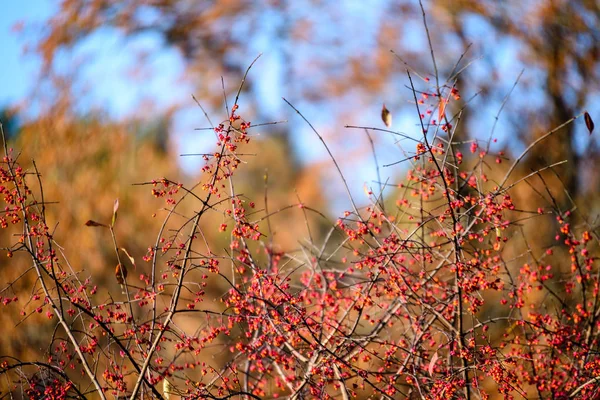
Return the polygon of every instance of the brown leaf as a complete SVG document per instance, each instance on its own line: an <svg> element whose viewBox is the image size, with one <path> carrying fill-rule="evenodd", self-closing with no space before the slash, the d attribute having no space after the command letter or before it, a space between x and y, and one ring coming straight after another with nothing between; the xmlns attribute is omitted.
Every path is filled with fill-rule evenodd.
<svg viewBox="0 0 600 400"><path fill-rule="evenodd" d="M385 106L383 103L381 115L382 120L386 126L387 128L391 127L392 123L392 116L390 112Z"/></svg>
<svg viewBox="0 0 600 400"><path fill-rule="evenodd" d="M115 276L119 284L124 284L126 278L128 273L126 267L121 264L117 264L116 268L115 269Z"/></svg>
<svg viewBox="0 0 600 400"><path fill-rule="evenodd" d="M584 117L585 123L590 135L591 135L594 129L594 123L588 112L587 111L584 113Z"/></svg>
<svg viewBox="0 0 600 400"><path fill-rule="evenodd" d="M118 208L119 208L119 202L118 198L117 198L114 203L113 209L112 224L111 224L113 227L116 221Z"/></svg>
<svg viewBox="0 0 600 400"><path fill-rule="evenodd" d="M85 224L85 226L92 227L107 227L107 225L91 220L88 220Z"/></svg>
<svg viewBox="0 0 600 400"><path fill-rule="evenodd" d="M131 256L125 248L120 248L127 256L129 259L131 263L134 267L135 270L136 268L135 259Z"/></svg>

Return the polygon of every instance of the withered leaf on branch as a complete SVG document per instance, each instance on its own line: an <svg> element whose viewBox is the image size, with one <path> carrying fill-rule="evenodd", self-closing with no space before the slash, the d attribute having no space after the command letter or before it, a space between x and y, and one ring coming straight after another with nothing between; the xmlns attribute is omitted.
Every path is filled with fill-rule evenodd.
<svg viewBox="0 0 600 400"><path fill-rule="evenodd" d="M119 208L119 202L118 198L114 201L113 211L112 222L111 224L113 227L116 221L118 208Z"/></svg>
<svg viewBox="0 0 600 400"><path fill-rule="evenodd" d="M120 263L116 265L115 270L115 275L116 279L120 286L123 294L126 294L125 289L126 283L126 279L128 274L128 270L127 269L124 265Z"/></svg>
<svg viewBox="0 0 600 400"><path fill-rule="evenodd" d="M585 123L590 135L591 135L594 129L594 123L591 117L587 111L584 113L584 117Z"/></svg>
<svg viewBox="0 0 600 400"><path fill-rule="evenodd" d="M392 123L392 116L390 112L383 103L381 115L382 120L386 126L387 128L391 127Z"/></svg>
<svg viewBox="0 0 600 400"><path fill-rule="evenodd" d="M92 220L88 220L85 224L85 226L92 227L105 227L107 228L108 226L104 224Z"/></svg>
<svg viewBox="0 0 600 400"><path fill-rule="evenodd" d="M163 396L168 400L170 399L170 396L174 391L173 385L165 378L163 382Z"/></svg>
<svg viewBox="0 0 600 400"><path fill-rule="evenodd" d="M445 99L441 98L440 101L438 112L438 122L439 120L440 124L445 116L445 112L446 104L447 104Z"/></svg>
<svg viewBox="0 0 600 400"><path fill-rule="evenodd" d="M121 264L117 264L115 268L115 276L119 284L123 285L128 274L128 270L125 266Z"/></svg>
<svg viewBox="0 0 600 400"><path fill-rule="evenodd" d="M131 263L134 267L135 270L136 266L135 260L124 247L120 248L126 255L129 259Z"/></svg>
<svg viewBox="0 0 600 400"><path fill-rule="evenodd" d="M432 357L429 364L428 368L428 372L430 376L433 376L435 365L439 357L437 350Z"/></svg>

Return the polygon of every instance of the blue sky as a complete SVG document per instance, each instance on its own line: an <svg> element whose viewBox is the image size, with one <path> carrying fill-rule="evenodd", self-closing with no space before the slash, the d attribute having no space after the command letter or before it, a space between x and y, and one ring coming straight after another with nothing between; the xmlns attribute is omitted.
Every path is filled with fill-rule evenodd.
<svg viewBox="0 0 600 400"><path fill-rule="evenodd" d="M81 89L88 92L90 96L80 99L81 110L100 109L107 111L114 118L118 119L133 114L141 99L152 98L158 108L165 108L182 100L189 101L192 88L173 82L183 70L184 66L176 51L163 48L157 53L158 39L148 35L125 41L115 30L101 29L84 41L83 45L79 46L73 56L58 58L58 63L64 71L84 63L84 60L93 54L93 63L85 63ZM33 0L29 2L12 0L3 5L3 16L0 20L0 45L3 50L2 74L0 74L0 106L6 106L24 99L30 94L36 83L40 64L39 58L31 52L24 55L24 45L34 42L36 33L42 28L44 21L52 15L55 3L50 0ZM160 71L160 74L154 73L151 80L144 80L143 76L136 82L131 82L130 68L134 61L132 56L135 52L145 50L152 53L148 60L149 73ZM20 22L25 22L27 27L24 31L17 32L12 28ZM169 88L169 96L160 96L159 93L164 93L165 88Z"/></svg>
<svg viewBox="0 0 600 400"><path fill-rule="evenodd" d="M2 51L2 69L0 75L0 107L5 106L23 99L32 89L39 66L39 62L34 56L23 56L24 34L12 31L16 23L25 21L40 23L53 13L52 2L48 0L37 0L25 1L9 0L2 3L2 18L0 18L0 47Z"/></svg>
<svg viewBox="0 0 600 400"><path fill-rule="evenodd" d="M100 110L116 120L132 116L148 117L148 110L142 106L145 100L151 100L153 108L159 113L172 106L192 104L193 87L179 80L184 68L183 60L175 50L160 46L159 39L149 34L126 40L114 30L100 29L88 38L69 57L57 57L58 68L64 72L83 64L77 90L85 95L80 97L77 106L79 111ZM0 77L0 108L13 105L27 99L35 88L41 64L39 57L32 52L24 54L24 46L33 43L45 20L49 18L55 10L53 0L32 0L32 2L11 1L4 4L0 21L0 46L3 50L3 62ZM197 115L189 107L176 115L173 128L177 132L174 136L182 148L189 148L187 144L177 140L190 136L203 121L198 121ZM145 75L131 76L135 61L132 55L144 51L148 54ZM187 169L196 169L196 164L192 158L186 158L182 162ZM19 32L13 28L21 22L25 22L26 28Z"/></svg>

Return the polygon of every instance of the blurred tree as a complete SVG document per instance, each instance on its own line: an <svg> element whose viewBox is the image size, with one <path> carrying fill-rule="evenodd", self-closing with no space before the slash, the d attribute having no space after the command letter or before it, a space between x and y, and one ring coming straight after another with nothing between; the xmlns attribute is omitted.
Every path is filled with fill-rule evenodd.
<svg viewBox="0 0 600 400"><path fill-rule="evenodd" d="M107 230L87 228L84 224L89 219L109 223L114 200L119 197L121 204L119 223L116 228L119 245L125 247L138 261L142 273L144 266L140 259L154 241L160 221L150 218L158 206L149 200L149 191L130 185L166 175L175 180L182 176L171 154L161 150L151 139L134 137L122 124L107 121L101 115L79 116L74 113L69 90L64 90L61 100L46 115L24 122L9 144L22 151L19 159L28 173L35 173L34 165L27 161L33 159L43 182L43 197L46 204L48 223L53 229L53 237L60 247L59 257L63 268L79 271L81 280L91 278L104 294L117 292L113 274L116 257L110 235ZM0 316L0 322L8 335L24 317L18 314L22 310L29 314L26 320L36 322L30 326L35 327L25 341L20 335L14 335L15 340L0 341L0 353L38 360L42 360L48 338L52 333L53 325L44 314L36 314L27 306L31 293L20 289L31 287L34 276L30 275L20 276L31 263L16 253L10 263L4 251L0 258L0 270L6 282L16 282L1 294L5 297L18 296L21 307L7 308ZM15 243L16 231L8 229L0 231L0 240L4 249ZM41 201L41 192L35 187L31 188Z"/></svg>
<svg viewBox="0 0 600 400"><path fill-rule="evenodd" d="M19 116L15 109L10 107L0 109L0 122L2 125L3 130L6 137L11 139L15 137L19 130L21 121Z"/></svg>
<svg viewBox="0 0 600 400"><path fill-rule="evenodd" d="M600 3L593 1L575 1L553 0L542 2L536 2L448 1L436 3L436 19L445 23L446 27L456 34L464 46L473 40L473 30L471 26L476 23L485 24L484 31L491 33L482 40L476 41L476 52L480 51L492 61L491 53L498 48L490 43L501 41L512 44L519 61L528 69L523 85L532 90L533 95L520 90L518 98L510 100L519 104L518 116L514 119L512 129L525 145L584 110L587 106L598 112L591 104L597 94L600 81L600 28ZM568 160L568 165L558 168L570 195L581 198L597 192L598 176L593 171L594 160L599 160L598 148L594 139L586 139L582 123L568 125L559 133L546 140L545 145L535 148L528 158L523 170L528 172L561 160ZM510 82L499 82L493 78L502 76L502 65L497 62L488 62L486 74L467 74L465 81L468 85L484 89L485 97L502 96L497 90ZM560 189L555 194L564 208L570 207ZM586 142L590 142L586 147L580 144Z"/></svg>
<svg viewBox="0 0 600 400"><path fill-rule="evenodd" d="M269 68L268 75L254 74L258 82L266 77L284 95L296 100L320 105L330 121L339 121L336 116L352 114L369 106L380 107L381 100L392 98L392 108L411 107L399 99L410 95L399 92L406 68L388 52L391 48L416 70L433 72L419 4L411 1L385 2L377 7L329 1L257 1L233 0L210 2L159 0L152 1L70 0L62 2L59 11L51 19L38 47L48 70L52 69L60 50L73 48L99 29L109 27L117 28L127 37L151 32L163 38L165 45L179 49L186 62L186 71L199 83L197 96L216 107L222 102L219 76L230 82L236 82L252 58L268 43L269 56L278 66ZM525 144L579 112L589 104L598 84L599 38L599 5L595 1L499 2L466 1L424 2L433 47L436 53L438 73L441 79L451 78L455 61L473 44L467 58L482 55L484 60L465 70L457 85L470 97L478 91L480 95L471 102L475 109L490 110L485 119L487 124L517 77L505 63L507 55L517 55L513 62L528 69L511 101L519 112L511 127L503 130L504 135L513 130L509 143L517 136ZM536 151L528 159L525 172L566 158L570 164L562 169L571 194L585 193L590 179L598 181L588 162L582 159L581 143L588 140L574 138L575 126L570 125L560 134L548 140L543 153ZM472 131L480 131L481 119L467 113L462 117ZM597 157L596 146L585 146L586 156ZM249 91L261 102L261 91L248 84ZM259 106L261 117L269 113ZM375 113L370 121L377 121Z"/></svg>

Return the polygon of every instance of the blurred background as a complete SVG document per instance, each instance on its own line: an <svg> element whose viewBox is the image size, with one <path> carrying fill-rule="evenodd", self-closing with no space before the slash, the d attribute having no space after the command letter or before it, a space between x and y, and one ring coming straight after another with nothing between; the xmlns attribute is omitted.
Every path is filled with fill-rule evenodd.
<svg viewBox="0 0 600 400"><path fill-rule="evenodd" d="M254 128L251 155L241 178L246 197L263 198L263 173L268 171L270 204L273 209L301 201L328 214L333 219L350 205L340 180L320 140L281 98L285 97L300 110L326 140L360 205L368 204L362 186L378 187L378 181L399 184L409 165L384 166L401 160L414 152L414 142L386 132L370 131L377 160L364 130L344 127L348 125L384 128L380 115L383 102L394 116L391 130L420 140L421 132L406 69L410 66L417 90L432 90L436 69L442 82L463 68L455 80L462 97L447 107L452 115L464 108L456 140L487 144L495 122L492 150L516 156L534 139L586 109L599 122L600 40L600 5L596 0L423 1L435 61L434 65L419 3L415 1L239 0L32 0L28 2L4 1L0 21L0 46L3 50L0 78L0 121L25 166L34 158L43 177L46 200L58 203L47 211L58 242L66 246L71 264L85 269L99 285L117 286L111 273L116 261L108 236L83 226L88 219L109 220L114 198L121 198L118 235L133 255L140 258L152 244L161 218L151 218L162 203L149 201L149 190L131 184L163 177L188 184L198 181L201 158L181 154L211 152L215 141L209 121L191 96L195 95L214 125L227 118L224 96L231 107L245 70L260 53L241 94L239 114L254 124L288 121ZM530 153L520 167L520 176L563 159L568 163L555 168L563 180L549 180L556 201L564 210L573 207L567 191L593 223L598 215L598 139L588 134L582 120L577 120ZM302 214L286 216L288 229L277 231L283 248L291 248L304 233ZM529 209L550 202L533 187L525 185L513 195ZM44 340L32 331L32 339L40 344L0 343L3 354L38 352ZM20 274L0 255L0 267L7 281ZM15 314L0 312L0 323L14 325ZM553 238L540 237L540 248ZM207 234L219 241L216 228ZM2 232L2 244L13 240Z"/></svg>
<svg viewBox="0 0 600 400"><path fill-rule="evenodd" d="M195 95L215 123L225 118L224 96L233 97L243 74L254 58L263 54L250 73L242 98L242 115L253 122L289 121L260 130L260 139L270 141L276 135L290 149L297 172L319 173L319 180L332 178L318 168L331 165L319 140L280 98L285 97L304 113L326 139L343 167L355 166L347 176L355 188L374 179L375 168L366 136L362 130L344 129L345 124L383 127L379 117L383 102L394 114L393 130L419 138L416 116L406 74L405 62L423 77L433 78L434 70L419 4L415 1L332 2L328 1L254 1L232 0L201 2L181 0L93 0L63 1L35 0L35 5L8 1L0 21L0 40L3 50L0 102L10 134L46 116L68 114L74 119L97 119L101 125L116 124L127 126L129 136L151 137L183 173L193 177L203 162L197 157L178 157L182 153L205 152L215 142L210 132L193 130L210 126L190 95ZM594 116L598 81L598 4L593 1L460 1L424 2L440 78L446 80L460 58L464 70L456 83L469 110L463 117L464 137L486 139L503 100L523 70L522 76L496 127L496 147L518 152L535 135L587 108ZM570 134L582 126L574 126L563 136L556 157L573 158L573 188L586 179L577 156L595 149L591 137ZM397 137L374 133L380 166L399 160ZM339 186L328 184L325 194L337 212L346 208ZM383 168L382 179L396 175L398 169Z"/></svg>
<svg viewBox="0 0 600 400"><path fill-rule="evenodd" d="M34 5L8 1L0 27L0 42L4 51L2 69L0 102L12 131L51 112L52 108L65 107L77 118L96 117L106 123L136 122L136 133L162 130L155 140L175 155L205 150L214 144L212 135L194 129L209 125L190 95L194 94L216 122L225 118L224 95L233 96L245 70L256 56L263 54L249 76L242 101L244 117L254 122L289 121L261 134L267 139L274 134L284 135L300 167L328 162L317 138L294 115L280 97L285 97L303 112L325 137L342 164L365 165L348 178L361 183L373 178L374 166L365 149L367 137L360 130L344 129L344 125L382 126L378 115L383 102L394 113L394 130L418 137L405 66L390 49L423 76L432 78L434 71L418 1L333 2L325 1L242 1L230 0L206 2L157 0L105 1L98 0L62 1L36 0ZM424 2L440 77L444 80L463 54L461 67L467 66L457 83L465 101L470 101L465 130L473 138L486 138L503 99L522 70L523 75L497 127L498 146L519 150L534 134L587 108L594 116L598 66L597 4L593 1L457 2ZM566 153L580 153L589 148L590 139L581 134L566 140L563 134ZM177 158L176 163L187 175L194 175L202 163L197 157ZM398 159L397 146L378 146L382 165ZM394 138L376 133L377 143L395 144Z"/></svg>

